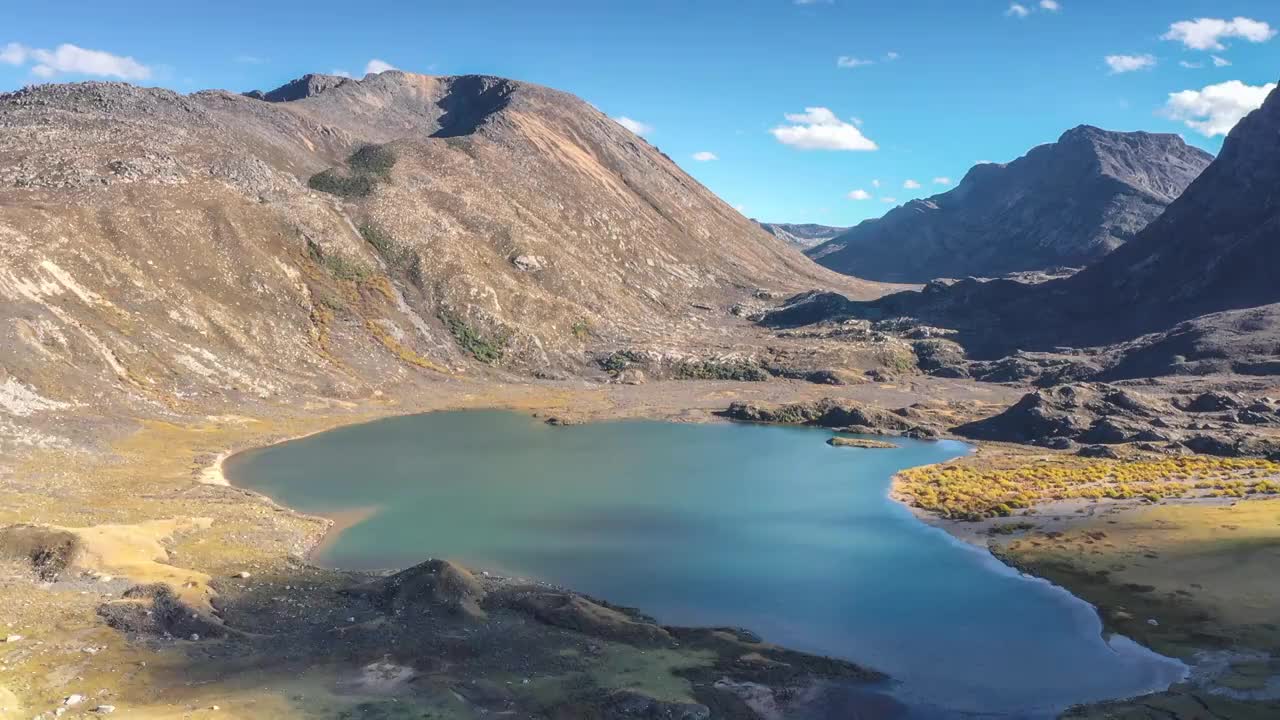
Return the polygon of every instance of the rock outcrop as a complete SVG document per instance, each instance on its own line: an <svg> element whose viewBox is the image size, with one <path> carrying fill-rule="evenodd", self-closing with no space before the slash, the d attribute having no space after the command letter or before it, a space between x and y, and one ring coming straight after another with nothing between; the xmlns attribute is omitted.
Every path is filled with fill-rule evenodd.
<svg viewBox="0 0 1280 720"><path fill-rule="evenodd" d="M975 439L1032 444L1066 450L1082 443L1081 455L1102 457L1114 454L1099 447L1139 442L1144 449L1165 452L1193 452L1223 456L1246 456L1269 457L1280 450L1280 404L1268 397L1249 397L1214 390L1167 400L1120 387L1099 383L1080 383L1055 386L1030 393L999 415L955 427L954 433Z"/></svg>
<svg viewBox="0 0 1280 720"><path fill-rule="evenodd" d="M1209 164L1213 157L1172 135L1114 132L1082 125L1064 133L1057 142L1036 147L1026 155L1007 164L981 164L973 167L955 189L926 199L914 200L877 219L868 220L808 252L817 262L838 271L870 279L893 282L926 282L936 277L995 277L1015 272L1045 270L1061 266L1078 267L1094 261L1127 242L1163 212Z"/></svg>
<svg viewBox="0 0 1280 720"><path fill-rule="evenodd" d="M937 429L926 422L920 422L910 407L891 411L872 406L828 398L815 401L794 403L777 406L765 406L748 402L733 402L723 414L730 419L747 422L806 425L839 429L858 433L928 438L937 436Z"/></svg>

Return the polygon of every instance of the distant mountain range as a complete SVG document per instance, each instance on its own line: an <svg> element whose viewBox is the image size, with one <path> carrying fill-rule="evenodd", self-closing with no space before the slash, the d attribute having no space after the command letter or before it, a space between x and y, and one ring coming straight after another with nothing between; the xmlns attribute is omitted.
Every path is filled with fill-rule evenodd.
<svg viewBox="0 0 1280 720"><path fill-rule="evenodd" d="M793 246L803 250L815 247L847 231L848 227L837 227L808 223L804 224L782 223L767 223L756 220L756 223L766 231Z"/></svg>
<svg viewBox="0 0 1280 720"><path fill-rule="evenodd" d="M821 265L858 277L893 282L925 282L938 277L996 277L1017 272L1087 265L1123 245L1161 214L1214 159L1211 155L1188 145L1176 135L1109 131L1082 125L1064 133L1057 142L1036 147L1022 157L1007 164L981 164L972 168L954 190L925 199L912 201L877 219L866 221L806 252Z"/></svg>
<svg viewBox="0 0 1280 720"><path fill-rule="evenodd" d="M1118 362L1108 373L1125 377L1224 370L1272 374L1280 373L1280 177L1280 91L1273 91L1261 107L1242 119L1226 139L1219 155L1156 220L1119 248L1073 276L1033 285L1007 280L932 283L922 292L902 292L869 302L846 302L824 297L820 313L792 308L779 317L792 326L820 319L906 317L959 331L956 339L973 355L995 359L1020 350L1052 350L1061 346L1107 346Z"/></svg>

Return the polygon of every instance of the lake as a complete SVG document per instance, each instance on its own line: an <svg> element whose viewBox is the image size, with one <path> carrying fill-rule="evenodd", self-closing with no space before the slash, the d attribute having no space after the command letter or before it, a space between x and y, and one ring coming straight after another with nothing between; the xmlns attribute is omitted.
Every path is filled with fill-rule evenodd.
<svg viewBox="0 0 1280 720"><path fill-rule="evenodd" d="M962 442L894 439L898 450L829 447L830 431L793 427L620 421L554 428L526 415L502 411L458 411L397 418L348 427L231 457L224 466L228 479L305 512L329 515L366 508L365 518L327 543L315 561L345 569L403 568L433 557L451 558L471 567L553 582L649 613L668 625L739 625L787 647L854 660L895 677L894 696L936 718L978 712L997 717L1048 717L1069 704L1129 696L1164 688L1181 677L1184 667L1119 637L1105 638L1094 608L1047 582L1022 576L987 554L923 523L887 496L892 476L903 468L946 461L970 451Z"/></svg>

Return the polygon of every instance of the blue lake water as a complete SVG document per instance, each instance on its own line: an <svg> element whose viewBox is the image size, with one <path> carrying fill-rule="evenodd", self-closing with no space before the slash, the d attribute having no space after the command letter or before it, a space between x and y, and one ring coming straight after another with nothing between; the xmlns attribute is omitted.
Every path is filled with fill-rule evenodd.
<svg viewBox="0 0 1280 720"><path fill-rule="evenodd" d="M347 569L401 568L434 556L454 559L472 567L546 580L645 611L670 625L738 625L794 649L842 657L887 672L898 681L893 695L922 711L921 716L1047 717L1072 703L1130 696L1164 688L1181 677L1184 667L1121 638L1104 639L1094 609L1057 587L1017 574L987 554L926 525L886 496L892 475L903 468L946 461L969 451L964 443L896 440L899 450L833 448L825 444L829 431L786 427L622 421L553 428L525 415L500 411L464 411L411 416L345 428L229 458L224 471L236 485L255 489L301 511L323 514L368 507L377 511L327 544L318 562Z"/></svg>

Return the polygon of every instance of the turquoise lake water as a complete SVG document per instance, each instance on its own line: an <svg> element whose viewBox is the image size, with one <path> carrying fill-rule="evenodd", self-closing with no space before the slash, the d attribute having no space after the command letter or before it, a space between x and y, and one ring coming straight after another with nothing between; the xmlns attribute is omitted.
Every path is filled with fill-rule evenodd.
<svg viewBox="0 0 1280 720"><path fill-rule="evenodd" d="M377 512L330 542L317 562L347 569L403 568L433 557L451 558L469 566L554 582L620 604L634 606L670 625L738 625L788 647L849 659L889 673L896 680L893 696L918 709L916 717L1045 717L1070 704L1161 690L1180 678L1184 667L1121 638L1104 639L1094 609L1059 588L1014 572L987 554L922 523L887 496L891 476L903 468L944 461L969 452L964 443L897 440L898 450L831 448L828 431L786 427L625 421L553 428L523 414L498 411L464 411L411 416L345 428L229 458L224 469L231 481L311 514L375 507Z"/></svg>

